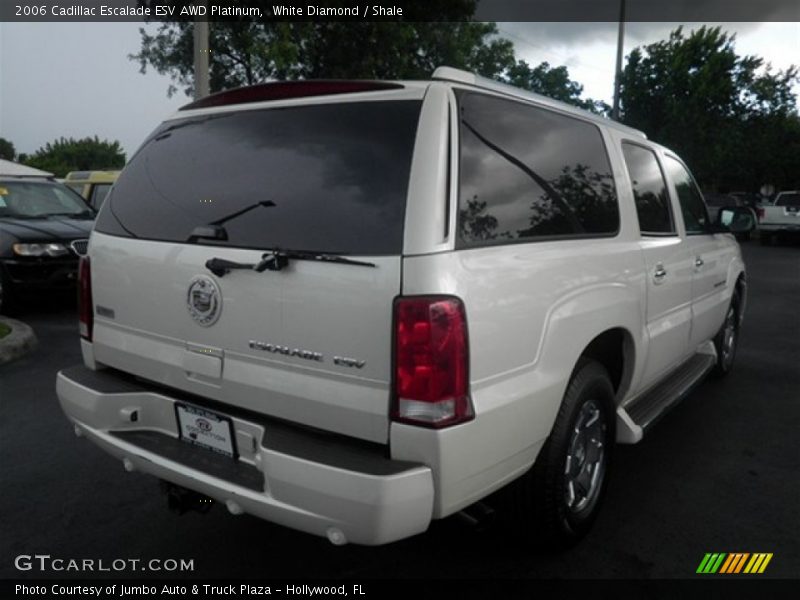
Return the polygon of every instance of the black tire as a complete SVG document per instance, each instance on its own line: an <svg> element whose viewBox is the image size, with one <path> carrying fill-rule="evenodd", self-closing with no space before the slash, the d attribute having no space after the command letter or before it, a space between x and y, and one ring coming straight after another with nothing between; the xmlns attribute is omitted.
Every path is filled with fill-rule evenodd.
<svg viewBox="0 0 800 600"><path fill-rule="evenodd" d="M505 506L501 505L501 517L523 543L539 548L566 548L580 540L589 530L596 516L604 494L615 436L614 390L606 368L595 361L581 357L573 373L550 435L541 450L533 468L507 488Z"/></svg>
<svg viewBox="0 0 800 600"><path fill-rule="evenodd" d="M719 331L714 338L713 341L717 354L717 360L713 370L713 376L720 378L726 376L732 371L738 345L740 316L739 312L740 308L740 295L738 290L735 290L733 295L724 321Z"/></svg>

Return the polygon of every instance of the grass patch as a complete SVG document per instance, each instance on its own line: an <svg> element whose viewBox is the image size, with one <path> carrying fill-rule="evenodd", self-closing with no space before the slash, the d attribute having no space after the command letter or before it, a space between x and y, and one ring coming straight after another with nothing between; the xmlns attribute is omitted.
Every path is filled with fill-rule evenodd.
<svg viewBox="0 0 800 600"><path fill-rule="evenodd" d="M11 328L7 325L4 323L0 322L0 340L11 332Z"/></svg>

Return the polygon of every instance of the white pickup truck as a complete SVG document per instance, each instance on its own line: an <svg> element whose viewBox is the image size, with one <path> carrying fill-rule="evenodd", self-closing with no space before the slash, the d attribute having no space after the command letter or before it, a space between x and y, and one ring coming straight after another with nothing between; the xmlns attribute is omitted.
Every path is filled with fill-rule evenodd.
<svg viewBox="0 0 800 600"><path fill-rule="evenodd" d="M503 488L500 512L532 543L570 544L585 534L599 510L615 442L633 443L710 371L724 376L732 367L747 298L745 268L737 243L726 227L710 223L701 193L681 159L635 130L549 99L444 67L429 81L361 81L281 82L222 92L187 105L155 130L125 168L102 207L79 272L82 364L64 370L56 377L59 400L77 435L93 441L126 467L161 478L178 506L215 499L235 515L244 512L341 543L382 544L424 532L432 521L467 509ZM754 225L748 208L721 209L721 220L740 232Z"/></svg>
<svg viewBox="0 0 800 600"><path fill-rule="evenodd" d="M769 245L774 241L780 241L783 237L800 234L800 191L783 191L778 194L772 204L761 205L757 209L760 240L762 244Z"/></svg>

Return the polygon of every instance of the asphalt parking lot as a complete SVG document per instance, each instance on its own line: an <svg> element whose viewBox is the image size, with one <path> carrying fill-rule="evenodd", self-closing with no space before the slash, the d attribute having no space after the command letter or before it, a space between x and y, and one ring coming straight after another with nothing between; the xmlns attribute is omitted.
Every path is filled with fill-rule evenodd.
<svg viewBox="0 0 800 600"><path fill-rule="evenodd" d="M333 546L327 541L246 516L233 516L217 505L207 515L170 513L154 478L124 471L121 464L85 441L76 438L58 406L54 385L57 370L81 361L74 309L69 301L35 303L17 316L35 329L40 345L34 353L0 368L0 578L84 576L80 573L19 571L13 566L16 555L37 553L66 558L194 559L193 573L125 572L103 576L140 577L157 576L295 578L471 577L486 578L691 578L706 552L769 552L775 554L763 577L800 578L800 354L800 246L762 247L750 242L743 246L749 274L749 305L734 373L724 381L707 380L681 405L674 410L638 445L618 447L604 507L592 532L579 546L559 554L536 554L517 549L491 532L477 531L457 516L432 525L427 533L384 547Z"/></svg>

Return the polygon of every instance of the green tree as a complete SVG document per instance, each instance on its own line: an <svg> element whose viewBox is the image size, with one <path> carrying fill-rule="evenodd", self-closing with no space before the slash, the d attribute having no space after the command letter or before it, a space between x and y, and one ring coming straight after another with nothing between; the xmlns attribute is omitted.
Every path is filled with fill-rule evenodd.
<svg viewBox="0 0 800 600"><path fill-rule="evenodd" d="M428 22L262 22L245 21L212 23L210 29L210 89L216 91L267 81L324 78L425 79L441 64L461 68L597 112L604 112L608 107L602 103L580 98L584 87L570 79L566 67L551 67L547 62L532 68L527 62L515 59L512 41L499 37L495 23L471 22L476 0L430 0L414 6L414 17ZM152 35L140 29L142 44L140 51L129 58L138 61L143 74L149 67L172 78L167 92L171 96L181 88L190 97L193 92L193 31L191 22L163 22Z"/></svg>
<svg viewBox="0 0 800 600"><path fill-rule="evenodd" d="M366 78L393 79L429 77L435 67L443 64L472 70L488 77L498 77L514 63L513 43L497 36L497 27L492 23L471 22L477 0L429 0L413 7L413 18L419 22L348 22L326 21L304 22L270 22L251 20L215 22L210 25L209 41L210 89L215 91L277 79L340 78ZM180 88L188 95L193 94L193 30L191 21L161 22L153 35L141 29L141 51L129 57L139 62L142 73L150 67L172 79L167 95L172 95ZM271 8L271 2L252 2L253 6L262 5L262 11Z"/></svg>
<svg viewBox="0 0 800 600"><path fill-rule="evenodd" d="M62 137L52 143L48 143L33 154L26 157L25 164L54 173L57 177L64 177L69 171L82 170L107 169L117 169L124 166L126 157L118 141L99 140L97 136L77 140Z"/></svg>
<svg viewBox="0 0 800 600"><path fill-rule="evenodd" d="M503 79L506 83L547 96L554 99L577 106L583 109L602 114L607 114L611 108L604 102L581 98L583 91L583 86L577 82L570 79L568 70L566 66L551 67L548 62L543 62L533 68L525 60L519 60L504 72Z"/></svg>
<svg viewBox="0 0 800 600"><path fill-rule="evenodd" d="M16 151L13 143L8 140L4 138L0 137L0 159L14 160L16 156Z"/></svg>
<svg viewBox="0 0 800 600"><path fill-rule="evenodd" d="M623 122L647 132L648 136L681 154L704 187L710 189L757 189L759 185L771 180L780 186L789 185L790 170L800 168L800 154L780 157L779 166L774 160L790 146L796 147L797 115L796 99L791 87L799 79L796 67L775 73L760 57L736 55L734 37L718 28L702 27L686 36L681 27L670 34L669 39L635 49L629 55L621 80L621 117Z"/></svg>

